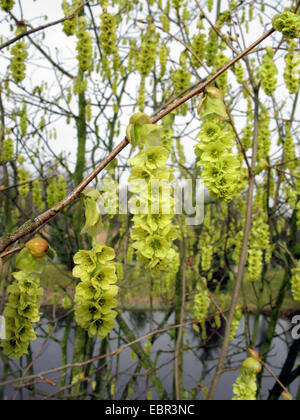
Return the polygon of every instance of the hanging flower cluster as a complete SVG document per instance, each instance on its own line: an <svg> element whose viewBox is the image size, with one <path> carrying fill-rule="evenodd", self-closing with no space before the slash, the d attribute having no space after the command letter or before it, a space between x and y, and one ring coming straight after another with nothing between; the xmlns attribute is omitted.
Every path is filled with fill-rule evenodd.
<svg viewBox="0 0 300 420"><path fill-rule="evenodd" d="M184 66L182 67L171 74L171 78L175 90L175 94L179 94L190 86L191 74L190 72L186 70ZM180 112L184 117L187 113L188 107L186 103L180 107Z"/></svg>
<svg viewBox="0 0 300 420"><path fill-rule="evenodd" d="M23 197L27 197L28 194L30 189L30 186L28 182L30 178L30 172L27 170L22 166L18 168L18 173L17 171L19 184L23 184L25 185L20 185L18 186L18 190L19 194Z"/></svg>
<svg viewBox="0 0 300 420"><path fill-rule="evenodd" d="M93 67L92 57L93 53L92 44L92 39L89 31L87 31L87 23L85 17L82 16L78 18L78 30L76 36L78 40L76 48L78 52L77 58L79 65L79 69L84 72L87 71L91 71Z"/></svg>
<svg viewBox="0 0 300 420"><path fill-rule="evenodd" d="M191 62L193 66L197 68L201 67L201 62L203 62L205 57L206 41L206 34L204 33L200 33L198 34L193 36L192 49L193 51L199 59L198 61L192 54L191 58Z"/></svg>
<svg viewBox="0 0 300 420"><path fill-rule="evenodd" d="M235 64L233 68L233 71L236 77L238 83L243 84L245 81L245 73L241 62L239 62Z"/></svg>
<svg viewBox="0 0 300 420"><path fill-rule="evenodd" d="M202 325L203 336L205 337L206 332L205 323L206 317L207 317L210 305L210 300L208 292L203 286L200 282L196 285L197 293L194 298L193 313L194 319L201 323L201 327Z"/></svg>
<svg viewBox="0 0 300 420"><path fill-rule="evenodd" d="M242 306L238 304L235 310L234 316L231 328L230 339L232 342L235 338L237 330L238 331L240 324L240 322L243 316L242 311Z"/></svg>
<svg viewBox="0 0 300 420"><path fill-rule="evenodd" d="M275 15L272 20L274 29L281 32L285 38L300 38L300 15L290 12L287 11L283 13Z"/></svg>
<svg viewBox="0 0 300 420"><path fill-rule="evenodd" d="M35 340L36 336L32 324L40 320L38 300L42 294L42 290L39 286L39 276L21 271L12 274L16 280L16 281L8 287L9 299L5 309L4 314L6 321L6 339L2 345L7 356L19 359L23 354L27 354L30 341Z"/></svg>
<svg viewBox="0 0 300 420"><path fill-rule="evenodd" d="M299 200L296 206L296 211L297 223L297 227L300 228L300 202Z"/></svg>
<svg viewBox="0 0 300 420"><path fill-rule="evenodd" d="M284 72L284 78L286 86L290 94L294 94L298 92L299 88L300 76L300 59L299 54L295 54L295 49L297 45L295 41L291 40L289 44L289 49L288 53L285 57L285 61L286 65Z"/></svg>
<svg viewBox="0 0 300 420"><path fill-rule="evenodd" d="M15 0L0 0L0 6L2 10L6 12L10 12L12 9L15 3Z"/></svg>
<svg viewBox="0 0 300 420"><path fill-rule="evenodd" d="M74 16L73 18L65 20L62 24L63 26L63 31L67 36L71 36L74 35L77 29L77 16ZM80 0L73 0L72 5L71 5L65 0L63 0L62 4L62 8L64 12L65 16L69 16L80 6L81 2Z"/></svg>
<svg viewBox="0 0 300 420"><path fill-rule="evenodd" d="M214 65L216 54L217 56L219 45L219 39L218 35L215 31L215 30L211 28L209 32L209 36L208 41L206 45L206 62L209 67Z"/></svg>
<svg viewBox="0 0 300 420"><path fill-rule="evenodd" d="M247 124L242 130L242 135L241 140L242 144L246 151L250 148L253 140L253 124L249 123L251 124Z"/></svg>
<svg viewBox="0 0 300 420"><path fill-rule="evenodd" d="M8 162L12 160L14 155L14 143L12 138L10 137L9 137L5 139L2 144L2 149L0 155L0 162Z"/></svg>
<svg viewBox="0 0 300 420"><path fill-rule="evenodd" d="M236 382L233 386L233 392L235 396L232 400L251 401L256 401L257 385L256 378L257 374L261 371L262 367L260 362L256 358L250 357L244 361L240 370L242 374L237 378Z"/></svg>
<svg viewBox="0 0 300 420"><path fill-rule="evenodd" d="M115 53L117 46L117 38L116 31L117 25L115 15L105 12L100 15L101 22L100 27L100 32L99 41L102 48L106 55L110 55Z"/></svg>
<svg viewBox="0 0 300 420"><path fill-rule="evenodd" d="M34 206L38 208L41 212L42 211L45 209L45 204L43 200L43 185L41 181L37 179L38 180L34 180L32 184L32 197Z"/></svg>
<svg viewBox="0 0 300 420"><path fill-rule="evenodd" d="M274 52L272 48L271 47L267 47L266 49L266 53L263 57L262 62L262 64L260 68L260 76L262 84L262 87L265 92L268 96L270 96L275 92L277 83L277 78L276 76L278 72L278 70L275 64L274 63Z"/></svg>
<svg viewBox="0 0 300 420"><path fill-rule="evenodd" d="M214 4L214 0L207 0L207 6L209 11L212 12L212 11Z"/></svg>
<svg viewBox="0 0 300 420"><path fill-rule="evenodd" d="M224 96L227 92L228 88L228 70L218 77L217 81L219 89L223 92ZM220 52L216 55L214 63L216 71L218 70L226 64L227 64L229 60L227 56L222 52Z"/></svg>
<svg viewBox="0 0 300 420"><path fill-rule="evenodd" d="M18 41L12 46L11 51L11 62L10 67L12 74L13 78L17 84L21 82L25 79L26 75L26 66L25 61L28 56L28 54L26 50L27 46L27 44L23 41Z"/></svg>
<svg viewBox="0 0 300 420"><path fill-rule="evenodd" d="M173 7L177 10L179 10L183 3L183 0L172 0Z"/></svg>
<svg viewBox="0 0 300 420"><path fill-rule="evenodd" d="M291 283L292 287L291 288L293 297L295 301L300 302L300 262L299 260L295 268L292 269L292 274Z"/></svg>
<svg viewBox="0 0 300 420"><path fill-rule="evenodd" d="M56 177L49 178L48 185L46 192L47 194L47 203L49 208L50 208L54 206L65 198L66 194L66 182L64 176L60 174Z"/></svg>
<svg viewBox="0 0 300 420"><path fill-rule="evenodd" d="M23 138L26 136L28 127L27 114L27 108L26 104L24 104L21 112L20 113L20 123L19 125L21 134Z"/></svg>
<svg viewBox="0 0 300 420"><path fill-rule="evenodd" d="M263 263L263 252L270 250L270 237L269 226L267 222L267 216L261 209L258 215L254 219L252 225L251 232L249 240L248 257L248 273L250 281L256 281L260 279L262 271ZM271 256L268 252L266 255L266 262L269 262L267 258Z"/></svg>
<svg viewBox="0 0 300 420"><path fill-rule="evenodd" d="M165 76L166 72L167 66L168 50L164 42L161 45L159 52L160 70L161 68L160 74L160 78L162 78Z"/></svg>
<svg viewBox="0 0 300 420"><path fill-rule="evenodd" d="M294 146L294 141L290 128L290 124L286 124L285 129L286 127L286 136L283 141L284 143L284 153L285 155L286 169L287 167L290 171L293 175L297 167L297 163L295 151Z"/></svg>
<svg viewBox="0 0 300 420"><path fill-rule="evenodd" d="M118 293L118 287L114 284L117 282L116 269L116 264L111 262L115 257L115 253L113 249L97 242L91 251L81 250L75 254L74 259L75 267L73 270L73 276L80 278L80 282L76 288L74 301L75 303L75 315L76 321L79 326L88 330L89 337L98 337L102 339L106 337L115 326L114 320L117 314L114 309L118 304L115 297Z"/></svg>
<svg viewBox="0 0 300 420"><path fill-rule="evenodd" d="M170 30L170 21L168 17L169 15L169 7L167 7L164 11L164 12L160 17L160 21L163 29L167 32L171 31Z"/></svg>
<svg viewBox="0 0 300 420"><path fill-rule="evenodd" d="M211 244L212 243L211 238L208 232L204 232L201 236L199 242L199 248L201 251L201 268L204 272L210 270L212 263L213 252L213 248Z"/></svg>
<svg viewBox="0 0 300 420"><path fill-rule="evenodd" d="M140 112L143 112L145 108L146 95L145 78L142 78L141 81L139 88L138 93L137 105Z"/></svg>
<svg viewBox="0 0 300 420"><path fill-rule="evenodd" d="M26 244L26 247L21 251L16 260L16 269L22 270L11 274L15 279L14 283L9 286L7 290L9 294L8 302L5 308L4 313L6 325L6 339L1 345L8 357L14 357L18 359L23 355L28 353L28 349L30 342L36 339L36 335L32 325L40 320L39 307L39 300L44 291L40 287L39 273L43 271L46 256L49 246L46 241L40 238L35 238Z"/></svg>
<svg viewBox="0 0 300 420"><path fill-rule="evenodd" d="M148 25L146 32L142 36L142 40L140 50L136 58L136 69L144 79L148 76L152 69L155 64L156 59L157 55L158 43L158 37L156 31L155 25Z"/></svg>
<svg viewBox="0 0 300 420"><path fill-rule="evenodd" d="M178 235L177 228L171 223L174 216L174 201L170 184L173 179L173 171L166 166L169 156L169 152L162 144L161 132L163 128L152 124L148 115L139 113L132 116L127 131L127 138L133 144L139 144L140 152L128 161L133 170L129 179L130 185L130 190L134 195L130 200L131 210L134 214L131 235L133 242L132 246L136 250L138 258L147 268L159 270L167 270L175 264L177 267L177 253L171 245Z"/></svg>
<svg viewBox="0 0 300 420"><path fill-rule="evenodd" d="M257 158L257 163L261 160L265 160L268 155L269 155L271 143L271 142L270 119L268 110L264 107L262 107L262 108L259 119L258 145Z"/></svg>
<svg viewBox="0 0 300 420"><path fill-rule="evenodd" d="M243 171L237 155L232 152L234 141L234 134L231 128L226 122L222 122L218 117L211 115L206 117L201 130L197 137L201 140L195 147L195 153L200 158L197 165L202 167L202 173L201 175L205 185L210 191L212 195L226 201L231 201L241 190L243 186L242 177Z"/></svg>

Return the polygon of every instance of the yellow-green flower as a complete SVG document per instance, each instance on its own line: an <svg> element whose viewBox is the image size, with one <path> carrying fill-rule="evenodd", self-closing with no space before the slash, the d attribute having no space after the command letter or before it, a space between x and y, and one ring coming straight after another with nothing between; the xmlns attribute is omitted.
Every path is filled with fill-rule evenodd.
<svg viewBox="0 0 300 420"><path fill-rule="evenodd" d="M74 262L75 264L80 265L81 269L89 273L93 272L95 270L96 266L96 256L94 252L92 251L80 250L75 254L74 258ZM74 270L73 269L73 274L76 278L77 276L77 272L76 270L74 275Z"/></svg>
<svg viewBox="0 0 300 420"><path fill-rule="evenodd" d="M89 337L93 337L96 336L101 339L105 338L112 330L115 326L115 322L114 320L117 314L115 311L112 310L107 313L103 314L102 314L90 324L88 331Z"/></svg>
<svg viewBox="0 0 300 420"><path fill-rule="evenodd" d="M115 253L113 249L104 245L100 244L96 244L93 250L94 254L95 253L97 260L98 263L101 264L105 264L109 261L113 260L115 257Z"/></svg>

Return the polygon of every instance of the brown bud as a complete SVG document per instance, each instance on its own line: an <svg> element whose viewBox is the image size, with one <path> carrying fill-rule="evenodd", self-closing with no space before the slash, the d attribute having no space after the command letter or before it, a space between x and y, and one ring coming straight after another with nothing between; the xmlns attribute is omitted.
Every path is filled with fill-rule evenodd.
<svg viewBox="0 0 300 420"><path fill-rule="evenodd" d="M29 250L32 256L36 258L41 258L45 257L48 251L49 247L49 245L44 239L37 237L28 242L27 242L26 246Z"/></svg>
<svg viewBox="0 0 300 420"><path fill-rule="evenodd" d="M0 259L0 277L2 275L3 269L3 261L1 257Z"/></svg>
<svg viewBox="0 0 300 420"><path fill-rule="evenodd" d="M289 401L293 401L294 399L292 395L290 393L286 392L282 392L281 396L284 400Z"/></svg>
<svg viewBox="0 0 300 420"><path fill-rule="evenodd" d="M248 352L252 358L253 358L260 362L261 360L261 359L259 355L254 349L250 348L249 347Z"/></svg>

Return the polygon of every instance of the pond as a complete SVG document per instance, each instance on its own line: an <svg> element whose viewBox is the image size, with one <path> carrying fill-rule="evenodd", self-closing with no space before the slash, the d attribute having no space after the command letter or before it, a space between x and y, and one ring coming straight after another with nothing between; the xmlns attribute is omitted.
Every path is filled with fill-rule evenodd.
<svg viewBox="0 0 300 420"><path fill-rule="evenodd" d="M221 349L222 339L222 329L213 335L205 343L191 326L184 329L184 342L190 350L184 352L183 363L183 387L189 399L192 390L199 390L199 385L208 387ZM131 349L126 349L116 357L107 358L107 371L111 377L116 378L114 399L126 398L137 400L144 400L150 389L152 393L152 399L158 399L158 395L149 382L141 368L136 375L138 359L133 360ZM65 326L63 322L57 328L50 339L44 347L44 338L40 337L32 344L33 358L37 357L34 366L34 373L50 370L62 366L62 354L60 342L65 334ZM173 394L174 342L169 332L158 336L151 349L151 361L156 360L156 366L159 367L158 374L171 400ZM231 400L233 396L232 386L239 374L237 368L247 356L245 352L245 340L243 335L245 319L243 319L236 337L230 347L228 360L233 369L223 374L215 396L215 400ZM290 322L282 319L277 324L276 333L268 360L268 364L275 374L279 375L286 358L289 346L292 340L290 333ZM122 315L134 333L137 338L146 335L150 329L150 312L140 311L125 311ZM274 384L274 380L266 371L263 377L261 399L267 399L270 390ZM127 343L126 339L119 341L117 328L111 335L109 346L109 351L113 351ZM52 393L59 389L41 381L38 387L40 393L35 399L43 399L43 393ZM260 316L258 342L263 344L267 326L267 318ZM72 363L72 357L74 341L74 331L71 327L68 339L67 361ZM166 314L162 311L154 311L152 314L153 330L164 320ZM124 392L129 381L134 375L135 379L131 396ZM11 399L14 394L14 389L10 387L5 387L3 399ZM299 377L290 387L291 394L296 396L300 382ZM47 333L47 318L38 333L39 336ZM0 377L7 380L12 377L8 374L3 378L3 361L0 359ZM100 343L96 344L93 356L99 355ZM28 399L28 393L25 389L21 397L19 393L17 398ZM166 325L171 325L175 321L171 314ZM204 399L201 390L197 394L196 399ZM56 373L54 381L58 385L59 379ZM250 326L253 326L254 318L250 318ZM42 346L44 351L39 354ZM142 342L143 347L147 340Z"/></svg>

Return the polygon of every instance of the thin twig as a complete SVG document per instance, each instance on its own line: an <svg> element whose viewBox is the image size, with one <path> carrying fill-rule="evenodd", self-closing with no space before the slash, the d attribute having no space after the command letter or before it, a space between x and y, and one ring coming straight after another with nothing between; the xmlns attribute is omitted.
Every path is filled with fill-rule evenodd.
<svg viewBox="0 0 300 420"><path fill-rule="evenodd" d="M83 3L71 14L65 17L60 19L41 26L36 28L33 28L28 31L22 33L0 45L0 50L1 50L9 46L23 38L30 35L48 28L59 24L65 22L63 21L69 20L75 17L79 10L83 8L85 5L89 4L91 0L88 0L84 3Z"/></svg>
<svg viewBox="0 0 300 420"><path fill-rule="evenodd" d="M81 367L83 367L100 360L110 357L118 355L135 344L139 343L152 337L156 335L162 334L167 332L173 329L181 328L189 326L199 322L199 320L194 320L182 324L174 325L170 325L165 328L156 330L145 335L125 345L118 349L104 355L101 355L80 363L68 364L46 371L37 373L37 374L25 377L16 378L0 383L0 387L16 384L14 383L22 383L26 381L29 382L36 378L43 380L45 375L46 376L53 374L63 370ZM214 318L216 316L221 314L216 313L206 317L203 321Z"/></svg>

